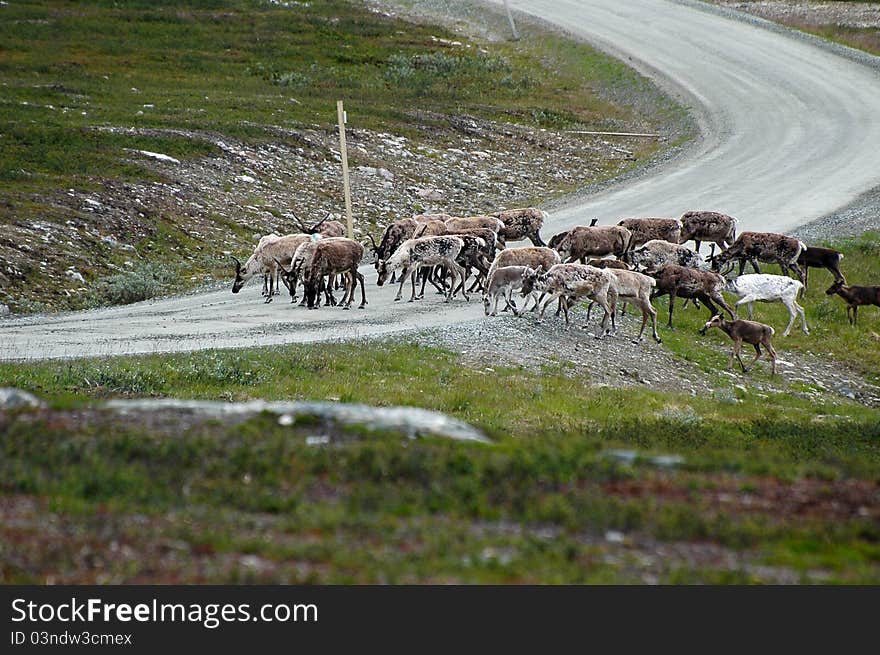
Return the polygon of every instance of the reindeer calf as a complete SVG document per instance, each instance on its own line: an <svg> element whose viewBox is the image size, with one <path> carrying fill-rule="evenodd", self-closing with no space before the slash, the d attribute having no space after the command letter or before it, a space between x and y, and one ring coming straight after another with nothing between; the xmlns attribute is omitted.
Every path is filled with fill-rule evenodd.
<svg viewBox="0 0 880 655"><path fill-rule="evenodd" d="M716 327L725 332L733 341L733 350L727 367L732 369L734 357L739 361L744 373L748 372L762 354L760 346L763 345L767 350L772 362L772 374L775 375L777 371L776 366L777 358L776 353L770 341L775 332L771 326L756 322L738 319L730 321L725 320L721 315L715 315L704 326L699 333L705 335L708 329ZM756 355L749 368L744 365L740 355L743 342L753 345L756 351Z"/></svg>
<svg viewBox="0 0 880 655"><path fill-rule="evenodd" d="M484 311L487 316L497 316L497 308L499 300L503 298L505 302L505 310L509 309L518 316L525 311L531 298L537 306L537 295L533 292L528 293L522 310L518 310L512 296L515 291L522 289L524 276L530 269L526 266L505 266L494 270L489 278L483 298ZM493 306L490 313L490 304Z"/></svg>

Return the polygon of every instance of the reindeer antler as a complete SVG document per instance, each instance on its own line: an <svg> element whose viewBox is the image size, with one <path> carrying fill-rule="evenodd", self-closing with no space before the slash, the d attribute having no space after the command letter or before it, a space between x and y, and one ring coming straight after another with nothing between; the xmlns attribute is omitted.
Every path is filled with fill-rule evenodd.
<svg viewBox="0 0 880 655"><path fill-rule="evenodd" d="M371 233L367 233L367 235L372 243L374 252L378 251L378 246L375 241Z"/></svg>
<svg viewBox="0 0 880 655"><path fill-rule="evenodd" d="M298 225L302 232L302 233L309 234L309 230L304 223L295 213L291 212L291 215Z"/></svg>
<svg viewBox="0 0 880 655"><path fill-rule="evenodd" d="M415 234L412 238L419 238L427 229L428 225L426 222L421 228L419 232Z"/></svg>
<svg viewBox="0 0 880 655"><path fill-rule="evenodd" d="M310 228L307 233L314 234L312 233L317 233L319 226L329 219L333 214L329 212L327 216L316 223Z"/></svg>
<svg viewBox="0 0 880 655"><path fill-rule="evenodd" d="M240 272L241 268L241 263L238 259L233 256L231 256L231 258L234 262L236 265L236 273Z"/></svg>

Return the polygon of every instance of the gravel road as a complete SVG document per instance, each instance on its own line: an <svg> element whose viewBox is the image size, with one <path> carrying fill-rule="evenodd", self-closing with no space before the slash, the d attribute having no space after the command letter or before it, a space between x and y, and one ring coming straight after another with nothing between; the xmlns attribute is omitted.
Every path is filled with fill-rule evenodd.
<svg viewBox="0 0 880 655"><path fill-rule="evenodd" d="M789 231L834 212L880 184L876 153L880 150L880 73L877 68L799 37L718 12L699 3L662 0L511 0L511 5L616 54L680 98L698 120L703 135L693 147L673 159L618 184L583 191L552 207L546 234L597 217L602 225L626 216L677 216L688 209L714 209L738 216L742 229ZM0 359L33 359L245 346L369 336L483 319L481 302L456 300L447 306L434 294L417 303L393 303L394 289L376 287L373 270L365 266L370 304L366 310L323 309L312 312L289 305L281 298L268 305L262 304L257 283L234 296L226 289L120 307L79 313L5 320L0 325Z"/></svg>

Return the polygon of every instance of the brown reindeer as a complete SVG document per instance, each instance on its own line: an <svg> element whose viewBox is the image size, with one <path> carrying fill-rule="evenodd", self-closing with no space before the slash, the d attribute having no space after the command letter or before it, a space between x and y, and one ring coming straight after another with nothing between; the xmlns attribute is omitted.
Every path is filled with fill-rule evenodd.
<svg viewBox="0 0 880 655"><path fill-rule="evenodd" d="M803 272L798 264L798 260L801 254L807 247L803 242L793 237L775 233L751 232L743 232L730 247L719 254L710 258L712 262L712 270L720 271L722 266L728 264L727 271L731 270L734 262L739 262L739 276L744 273L746 262L750 262L756 273L761 272L757 262L778 263L784 275L788 275L790 269L794 271L801 283L805 282Z"/></svg>
<svg viewBox="0 0 880 655"><path fill-rule="evenodd" d="M874 305L880 307L880 286L848 286L842 281L837 281L825 291L827 295L832 295L836 294L843 298L847 303L847 316L851 326L855 326L857 319L857 311L859 306L870 305Z"/></svg>
<svg viewBox="0 0 880 655"><path fill-rule="evenodd" d="M332 281L334 275L347 274L347 288L341 303L344 309L350 309L356 287L360 283L362 295L362 301L358 308L363 309L367 303L365 294L364 276L358 272L358 266L363 256L364 248L360 243L346 238L335 238L318 240L312 258L303 263L301 272L304 285L304 293L309 309L315 309L324 280L328 275Z"/></svg>
<svg viewBox="0 0 880 655"><path fill-rule="evenodd" d="M668 327L672 328L673 309L676 297L701 300L714 316L718 311L713 302L717 303L733 317L733 311L725 301L721 293L725 285L725 279L717 273L674 265L667 265L653 276L657 281L656 291L652 294L651 299L664 295L669 295L669 316Z"/></svg>
<svg viewBox="0 0 880 655"><path fill-rule="evenodd" d="M722 250L733 244L736 238L737 220L733 217L718 212L708 211L687 211L680 219L682 227L679 243L683 244L690 240L695 240L695 250L699 252L702 241L715 243Z"/></svg>
<svg viewBox="0 0 880 655"><path fill-rule="evenodd" d="M727 321L720 315L714 315L704 326L699 333L705 335L708 329L715 327L725 332L733 341L733 347L728 367L732 369L734 357L739 361L744 373L748 372L761 356L761 344L765 347L772 361L772 375L776 374L777 355L771 343L771 338L776 331L770 326L757 322L739 319ZM756 355L749 368L744 365L740 355L743 342L753 345L756 351Z"/></svg>
<svg viewBox="0 0 880 655"><path fill-rule="evenodd" d="M587 257L600 257L608 255L614 255L621 258L630 247L632 234L628 229L618 226L577 226L562 237L555 247L565 261L572 262L578 261L585 262Z"/></svg>
<svg viewBox="0 0 880 655"><path fill-rule="evenodd" d="M515 241L528 239L536 246L546 246L540 236L539 231L548 215L547 213L534 207L529 208L511 209L493 213L490 215L499 219L505 225L498 235L503 248L507 241Z"/></svg>
<svg viewBox="0 0 880 655"><path fill-rule="evenodd" d="M627 218L619 221L616 225L627 228L632 234L630 248L635 247L652 240L664 240L676 244L680 242L682 224L679 219L661 218Z"/></svg>

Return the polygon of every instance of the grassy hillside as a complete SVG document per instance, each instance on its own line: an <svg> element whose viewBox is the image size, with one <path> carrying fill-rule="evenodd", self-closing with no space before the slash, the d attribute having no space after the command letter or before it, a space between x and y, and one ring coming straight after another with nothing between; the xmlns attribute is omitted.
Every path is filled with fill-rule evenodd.
<svg viewBox="0 0 880 655"><path fill-rule="evenodd" d="M780 388L769 384L766 363L747 376L723 374L729 342L718 332L697 336L706 311L679 311L675 331L661 330L665 346L715 376L713 393L695 396L640 388L618 389L599 386L564 362L548 361L542 369L467 366L457 354L402 341L300 346L0 366L0 380L46 397L51 410L0 415L0 581L7 582L527 582L864 582L880 582L880 411L793 381ZM483 429L495 444L487 446L352 430L322 446L309 441L327 427L306 420L290 426L267 414L237 425L173 415L132 422L92 408L103 397L179 396L222 400L309 399L421 406L449 413ZM878 380L876 334L880 329L880 311L866 311L857 330L847 325L842 301L822 295L831 276L819 271L805 302L814 336L774 340L783 359L793 350L809 350L826 360L831 353ZM880 278L875 237L845 243L844 271L854 284ZM781 329L787 319L773 306L760 305L756 317Z"/></svg>
<svg viewBox="0 0 880 655"><path fill-rule="evenodd" d="M351 163L413 169L412 161L387 159L370 140L406 137L414 150L438 158L445 149L508 149L512 158L546 152L538 131L572 128L654 131L681 117L681 111L625 66L588 48L524 25L524 39L516 43L470 38L440 26L405 22L346 0L290 4L250 0L136 1L25 0L0 5L0 261L0 299L17 311L80 307L136 299L228 276L228 260L220 250L248 253L255 234L273 230L296 231L289 212L321 216L341 209L335 146L336 100L345 99L351 118ZM659 144L648 139L626 144L625 156L605 156L584 140L585 163L555 187L554 194L614 174L650 156ZM357 219L365 227L413 207L387 197L414 182L399 172L392 189L365 190L356 196ZM511 122L535 131L535 136L499 145L473 132L467 117L488 121L492 132ZM483 202L496 206L511 202L518 189L503 191L492 177L480 178ZM163 164L137 151L160 153L181 161L180 165ZM129 294L108 293L106 288L129 283L140 291ZM426 172L419 184L450 185ZM150 265L162 265L165 274L157 275ZM273 167L264 171L258 166L271 159Z"/></svg>

